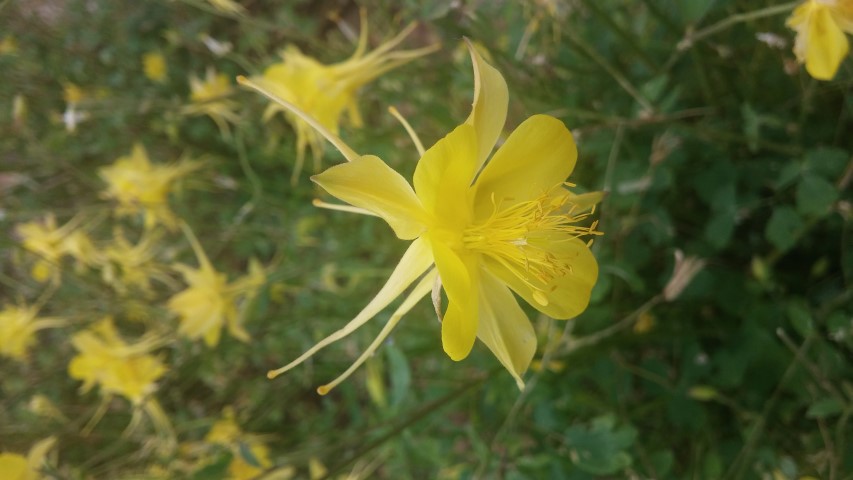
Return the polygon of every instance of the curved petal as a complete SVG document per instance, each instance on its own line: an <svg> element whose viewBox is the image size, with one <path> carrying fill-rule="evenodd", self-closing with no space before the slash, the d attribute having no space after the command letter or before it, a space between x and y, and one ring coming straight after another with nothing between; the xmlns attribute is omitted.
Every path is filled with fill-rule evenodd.
<svg viewBox="0 0 853 480"><path fill-rule="evenodd" d="M819 8L814 9L810 17L807 28L806 53L806 68L810 75L819 80L831 80L835 75L841 63L849 51L848 41L843 31L834 20L829 8Z"/></svg>
<svg viewBox="0 0 853 480"><path fill-rule="evenodd" d="M591 291L598 277L598 263L584 242L574 237L562 238L541 239L535 240L540 247L550 252L556 259L569 265L570 271L544 285L541 291L534 291L528 283L529 279L522 279L498 262L488 257L484 257L484 264L487 270L496 276L532 306L543 313L555 319L567 319L577 316L585 310L589 302Z"/></svg>
<svg viewBox="0 0 853 480"><path fill-rule="evenodd" d="M525 387L521 377L528 368L536 350L537 342L535 332L531 323L508 288L499 280L487 272L481 272L480 283L478 337L492 352L513 377L521 390Z"/></svg>
<svg viewBox="0 0 853 480"><path fill-rule="evenodd" d="M504 199L517 203L533 199L562 183L571 173L575 165L577 157L577 149L571 133L561 121L553 117L545 115L533 115L517 127L484 168L475 184L475 212L480 215L490 213L493 208L493 201L498 202Z"/></svg>
<svg viewBox="0 0 853 480"><path fill-rule="evenodd" d="M467 223L467 218L460 218L470 210L464 206L477 166L477 139L475 129L466 123L456 128L426 151L419 161L413 177L414 188L424 208L436 218L442 219L444 224Z"/></svg>
<svg viewBox="0 0 853 480"><path fill-rule="evenodd" d="M420 235L425 228L425 213L417 196L404 178L377 157L366 154L348 163L334 166L319 174L310 178L332 195L346 202L374 213L385 220L400 239L413 239Z"/></svg>
<svg viewBox="0 0 853 480"><path fill-rule="evenodd" d="M442 243L433 241L431 244L436 266L448 297L448 308L442 320L442 344L445 351L452 360L459 361L467 357L471 350L477 335L478 311L477 292L474 287L476 279L476 271L468 266L453 250Z"/></svg>
<svg viewBox="0 0 853 480"><path fill-rule="evenodd" d="M474 100L472 106L472 111L465 123L473 126L477 132L478 146L477 167L483 165L502 131L506 120L508 105L508 90L505 80L498 70L486 63L470 41L465 39L472 59L474 74Z"/></svg>

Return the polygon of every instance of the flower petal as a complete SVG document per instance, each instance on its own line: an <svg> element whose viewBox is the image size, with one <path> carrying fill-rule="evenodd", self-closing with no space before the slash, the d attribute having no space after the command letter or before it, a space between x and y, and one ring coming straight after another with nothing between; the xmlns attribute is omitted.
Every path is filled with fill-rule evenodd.
<svg viewBox="0 0 853 480"><path fill-rule="evenodd" d="M564 181L573 170L577 157L577 149L571 133L561 121L553 117L545 115L533 115L517 127L484 168L475 185L475 211L479 215L490 213L493 208L493 201L499 202L504 199L517 203L533 199Z"/></svg>
<svg viewBox="0 0 853 480"><path fill-rule="evenodd" d="M584 242L574 237L562 237L564 238L537 239L538 246L550 252L558 259L571 265L571 270L563 276L552 280L539 291L534 291L525 279L520 278L500 263L484 256L485 268L506 284L516 293L538 310L555 319L567 319L577 316L585 310L589 302L591 291L598 277L598 263Z"/></svg>
<svg viewBox="0 0 853 480"><path fill-rule="evenodd" d="M843 31L834 20L828 7L817 7L810 16L807 28L806 53L806 68L810 75L819 80L831 80L835 75L841 63L849 51L848 41Z"/></svg>
<svg viewBox="0 0 853 480"><path fill-rule="evenodd" d="M470 210L459 204L466 200L477 166L477 139L475 129L466 123L456 128L426 151L418 163L413 178L414 187L418 197L426 210L446 224L467 223L468 218L458 218Z"/></svg>
<svg viewBox="0 0 853 480"><path fill-rule="evenodd" d="M379 292L357 316L341 329L326 337L296 359L283 367L268 373L268 377L272 378L293 368L312 356L318 351L332 343L345 337L362 326L388 305L425 272L433 262L427 242L421 239L416 239L411 244L386 283Z"/></svg>
<svg viewBox="0 0 853 480"><path fill-rule="evenodd" d="M363 208L383 218L391 227L400 239L414 239L424 231L425 214L420 202L411 187L404 178L377 157L367 154L345 164L336 165L317 175L310 178L332 195L357 207Z"/></svg>
<svg viewBox="0 0 853 480"><path fill-rule="evenodd" d="M477 335L478 313L477 293L474 288L476 281L476 269L472 268L450 248L442 242L430 242L438 271L448 297L448 308L442 320L442 344L445 351L452 360L459 361L467 357L471 350Z"/></svg>
<svg viewBox="0 0 853 480"><path fill-rule="evenodd" d="M524 386L521 376L528 368L536 350L537 342L535 332L531 323L508 288L498 279L488 272L481 272L480 280L478 337L492 352L513 377L521 390Z"/></svg>
<svg viewBox="0 0 853 480"><path fill-rule="evenodd" d="M478 146L477 167L483 165L502 131L506 120L508 105L508 90L505 80L498 70L486 63L470 41L465 39L472 59L474 74L474 100L472 106L472 111L465 123L473 126L477 132Z"/></svg>

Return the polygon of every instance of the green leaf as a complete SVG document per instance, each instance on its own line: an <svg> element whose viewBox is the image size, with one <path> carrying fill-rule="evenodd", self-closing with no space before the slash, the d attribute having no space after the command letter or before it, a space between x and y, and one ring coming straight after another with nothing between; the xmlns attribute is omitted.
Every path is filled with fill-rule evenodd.
<svg viewBox="0 0 853 480"><path fill-rule="evenodd" d="M840 400L834 397L832 398L826 398L812 403L806 413L807 418L825 418L839 414L844 411L844 403Z"/></svg>
<svg viewBox="0 0 853 480"><path fill-rule="evenodd" d="M850 153L844 150L835 148L818 148L807 152L804 159L807 170L815 172L826 179L832 180L841 176L850 158Z"/></svg>
<svg viewBox="0 0 853 480"><path fill-rule="evenodd" d="M799 302L793 302L788 305L787 314L789 319L793 327L800 335L804 337L810 334L814 329L812 317L810 312L806 306Z"/></svg>
<svg viewBox="0 0 853 480"><path fill-rule="evenodd" d="M838 192L834 185L819 176L813 175L806 175L800 181L797 187L796 196L797 210L804 215L821 215L826 214L831 206L838 199Z"/></svg>
<svg viewBox="0 0 853 480"><path fill-rule="evenodd" d="M579 425L571 426L565 433L566 442L570 448L570 459L580 469L593 474L602 475L614 474L630 466L632 462L632 458L625 450L632 445L636 437L636 430L628 426L614 429L615 419L608 415L594 419L589 429Z"/></svg>
<svg viewBox="0 0 853 480"><path fill-rule="evenodd" d="M401 404L407 395L410 389L411 379L411 374L409 365L405 355L393 344L386 344L385 349L388 360L390 383L390 402L391 406L397 406Z"/></svg>
<svg viewBox="0 0 853 480"><path fill-rule="evenodd" d="M243 460L248 464L253 467L258 468L263 468L260 462L251 450L250 445L245 442L239 442L239 453Z"/></svg>
<svg viewBox="0 0 853 480"><path fill-rule="evenodd" d="M728 245L734 231L735 224L734 213L723 212L721 213L716 213L707 224L704 232L705 238L713 247L720 249Z"/></svg>
<svg viewBox="0 0 853 480"><path fill-rule="evenodd" d="M784 251L789 249L795 245L800 231L803 227L803 222L800 216L790 207L784 206L774 210L765 230L765 236L770 243L780 250Z"/></svg>

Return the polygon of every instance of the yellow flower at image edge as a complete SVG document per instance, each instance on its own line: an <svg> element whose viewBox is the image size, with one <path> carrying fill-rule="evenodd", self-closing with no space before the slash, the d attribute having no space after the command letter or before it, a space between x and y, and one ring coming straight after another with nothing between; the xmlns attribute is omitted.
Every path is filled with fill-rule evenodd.
<svg viewBox="0 0 853 480"><path fill-rule="evenodd" d="M30 449L26 457L22 455L13 453L5 452L0 453L0 471L4 480L37 480L45 477L39 473L42 470L49 452L56 443L56 437L49 437L34 444Z"/></svg>
<svg viewBox="0 0 853 480"><path fill-rule="evenodd" d="M49 280L59 281L60 268L60 261L66 255L73 257L77 262L78 268L97 263L98 255L88 236L79 227L82 220L81 216L75 217L62 226L58 228L55 216L51 213L41 220L19 224L16 228L16 233L20 237L23 248L39 257L31 268L31 277L38 282L45 282Z"/></svg>
<svg viewBox="0 0 853 480"><path fill-rule="evenodd" d="M40 330L60 326L66 323L60 318L37 318L38 308L31 306L6 306L0 313L0 355L21 361L26 358L27 350L35 340L35 333Z"/></svg>
<svg viewBox="0 0 853 480"><path fill-rule="evenodd" d="M818 80L831 80L849 51L849 43L844 32L853 33L853 0L807 0L796 8L785 24L797 32L794 48L794 52L799 62L804 63L809 74Z"/></svg>
<svg viewBox="0 0 853 480"><path fill-rule="evenodd" d="M357 95L360 88L386 73L414 59L435 51L439 45L434 45L418 49L399 51L393 51L415 28L415 24L411 24L395 37L367 53L368 33L366 15L362 10L361 30L356 50L348 60L327 66L304 54L296 46L288 46L282 53L283 61L269 66L260 77L253 77L253 81L262 85L271 92L309 114L337 136L342 114L346 111L351 124L357 128L363 125L357 102ZM281 111L297 133L297 157L293 177L294 182L301 171L304 160L305 149L309 146L317 169L324 149L323 138L296 114L273 102L264 113L264 118L268 119Z"/></svg>
<svg viewBox="0 0 853 480"><path fill-rule="evenodd" d="M507 114L508 96L505 80L469 45L475 73L475 100L468 120L422 154L415 171L412 188L406 180L376 156L357 154L318 122L280 98L278 102L302 116L336 146L349 161L311 178L328 192L353 206L347 210L377 215L387 221L399 238L413 241L384 287L357 317L283 368L269 373L271 378L296 366L322 348L359 328L413 284L417 284L364 354L336 380L317 389L321 395L329 391L371 355L405 313L432 290L437 278L450 300L441 324L442 345L451 360L465 359L479 337L523 388L522 378L537 348L533 327L513 295L513 291L538 310L556 319L567 319L578 315L586 308L599 268L582 236L599 234L594 225L581 226L576 223L587 218L602 194L573 195L564 182L575 166L577 151L571 134L559 119L539 114L524 121L486 163L502 129ZM267 96L273 96L258 85L254 87Z"/></svg>
<svg viewBox="0 0 853 480"><path fill-rule="evenodd" d="M226 326L231 335L244 342L249 341L249 335L242 326L242 319L237 307L238 300L242 297L244 305L265 282L265 274L260 264L253 259L249 266L249 274L229 284L225 275L215 270L192 232L183 224L182 226L200 264L198 269L180 264L175 267L183 276L188 285L186 289L170 298L166 307L180 318L179 333L191 339L203 338L207 346L212 347L218 344L222 327Z"/></svg>

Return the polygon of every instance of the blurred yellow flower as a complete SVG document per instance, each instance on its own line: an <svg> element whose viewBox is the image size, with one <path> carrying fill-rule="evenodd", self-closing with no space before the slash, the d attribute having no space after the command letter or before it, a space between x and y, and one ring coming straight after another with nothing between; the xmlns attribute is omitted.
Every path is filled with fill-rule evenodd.
<svg viewBox="0 0 853 480"><path fill-rule="evenodd" d="M38 317L38 308L34 306L6 306L0 312L0 355L21 361L25 361L28 349L35 341L35 333L40 330L60 326L65 323L62 319L54 317Z"/></svg>
<svg viewBox="0 0 853 480"><path fill-rule="evenodd" d="M477 337L489 348L522 388L522 378L536 350L535 331L511 290L544 314L564 320L584 312L598 273L597 263L582 237L597 234L595 221L589 226L577 225L589 216L602 193L575 195L567 190L565 180L573 170L578 154L571 134L561 121L546 115L535 115L522 123L486 163L504 125L509 98L504 78L468 43L474 67L475 88L473 110L467 120L422 155L414 174L414 191L407 181L376 156L357 154L337 136L283 98L276 100L316 127L349 161L311 178L328 192L351 205L340 209L379 216L388 223L400 239L414 240L378 295L347 326L327 337L289 364L269 374L270 378L289 370L328 345L358 329L412 285L417 284L362 356L337 379L317 389L324 395L369 357L416 302L431 292L438 312L442 285L450 302L442 318L441 333L444 350L455 362L467 357ZM276 98L256 85L263 94Z"/></svg>
<svg viewBox="0 0 853 480"><path fill-rule="evenodd" d="M99 169L99 175L107 184L107 188L102 197L117 201L116 213L121 216L143 213L145 227L150 228L159 223L171 229L177 225L176 219L168 205L168 196L174 182L200 167L202 163L186 160L173 165L160 165L151 163L144 147L136 143L130 155L118 158L113 164Z"/></svg>
<svg viewBox="0 0 853 480"><path fill-rule="evenodd" d="M200 268L196 269L184 264L177 264L174 268L180 272L189 286L169 299L166 307L180 318L178 333L192 339L203 338L207 346L212 347L218 344L222 327L226 326L230 334L239 340L246 342L251 338L242 325L243 317L238 311L238 302L242 301L244 308L265 281L265 273L259 263L253 259L250 263L247 275L229 284L225 275L215 270L192 232L184 224L182 226L195 253Z"/></svg>
<svg viewBox="0 0 853 480"><path fill-rule="evenodd" d="M80 390L85 393L97 385L104 396L119 395L124 397L136 406L142 405L156 389L156 383L167 371L166 365L158 358L147 353L159 345L160 341L149 335L142 338L137 344L128 344L123 341L113 323L112 318L107 317L86 330L72 336L71 343L79 353L70 362L68 368L69 375L73 378L84 382Z"/></svg>
<svg viewBox="0 0 853 480"><path fill-rule="evenodd" d="M142 61L144 74L150 80L161 83L165 81L167 77L167 65L164 56L158 52L149 52L145 54L144 53Z"/></svg>
<svg viewBox="0 0 853 480"><path fill-rule="evenodd" d="M17 52L18 48L17 42L13 36L7 34L0 42L0 56L13 54Z"/></svg>
<svg viewBox="0 0 853 480"><path fill-rule="evenodd" d="M30 449L26 457L19 454L4 452L0 453L0 473L2 473L4 480L39 480L47 477L40 473L44 466L49 452L56 443L56 437L49 437L34 444Z"/></svg>
<svg viewBox="0 0 853 480"><path fill-rule="evenodd" d="M182 112L187 115L208 115L215 123L224 137L228 137L230 133L229 122L235 124L240 120L236 111L238 104L227 97L233 93L234 89L229 80L224 74L218 73L212 68L207 68L204 81L193 75L189 78L191 93L191 104L183 107Z"/></svg>
<svg viewBox="0 0 853 480"><path fill-rule="evenodd" d="M246 480L259 478L272 479L270 476L258 477L273 465L268 447L254 435L244 434L236 422L233 408L227 406L223 411L223 418L214 423L204 440L208 444L223 446L231 451L232 458L228 468L229 478L235 480ZM293 474L292 469L286 468L278 471L278 475L273 478L281 479L290 478Z"/></svg>
<svg viewBox="0 0 853 480"><path fill-rule="evenodd" d="M146 229L135 245L129 242L121 228L116 228L113 233L113 242L107 245L101 249L102 260L101 265L102 278L120 294L127 294L132 287L145 294L151 293L151 280L157 280L165 284L171 284L172 280L168 275L164 266L155 261L160 249L158 243L162 236L159 230L153 229Z"/></svg>
<svg viewBox="0 0 853 480"><path fill-rule="evenodd" d="M818 80L831 80L835 75L841 63L849 51L849 44L844 32L853 33L853 0L807 0L796 8L785 24L797 33L794 48L794 52L799 62L804 63L809 74Z"/></svg>
<svg viewBox="0 0 853 480"><path fill-rule="evenodd" d="M366 15L362 12L361 32L355 52L348 60L328 66L304 54L295 46L288 46L282 53L283 60L268 67L261 76L252 79L270 91L308 113L324 127L337 135L343 112L347 112L351 124L357 128L363 125L357 102L357 95L360 88L389 71L419 57L435 51L440 45L434 45L414 50L392 51L415 29L415 24L410 24L400 34L367 53L368 33ZM267 108L263 118L268 119L278 112L282 112L297 134L297 158L292 180L296 181L303 165L306 146L311 148L315 170L319 169L324 144L321 136L298 116L273 102Z"/></svg>
<svg viewBox="0 0 853 480"><path fill-rule="evenodd" d="M75 217L61 227L57 227L55 216L51 213L41 220L21 224L16 227L16 233L20 237L23 248L39 257L31 267L31 277L38 282L59 281L60 265L61 258L66 255L70 256L76 260L78 269L96 263L98 258L97 252L86 234L78 227L82 217Z"/></svg>

